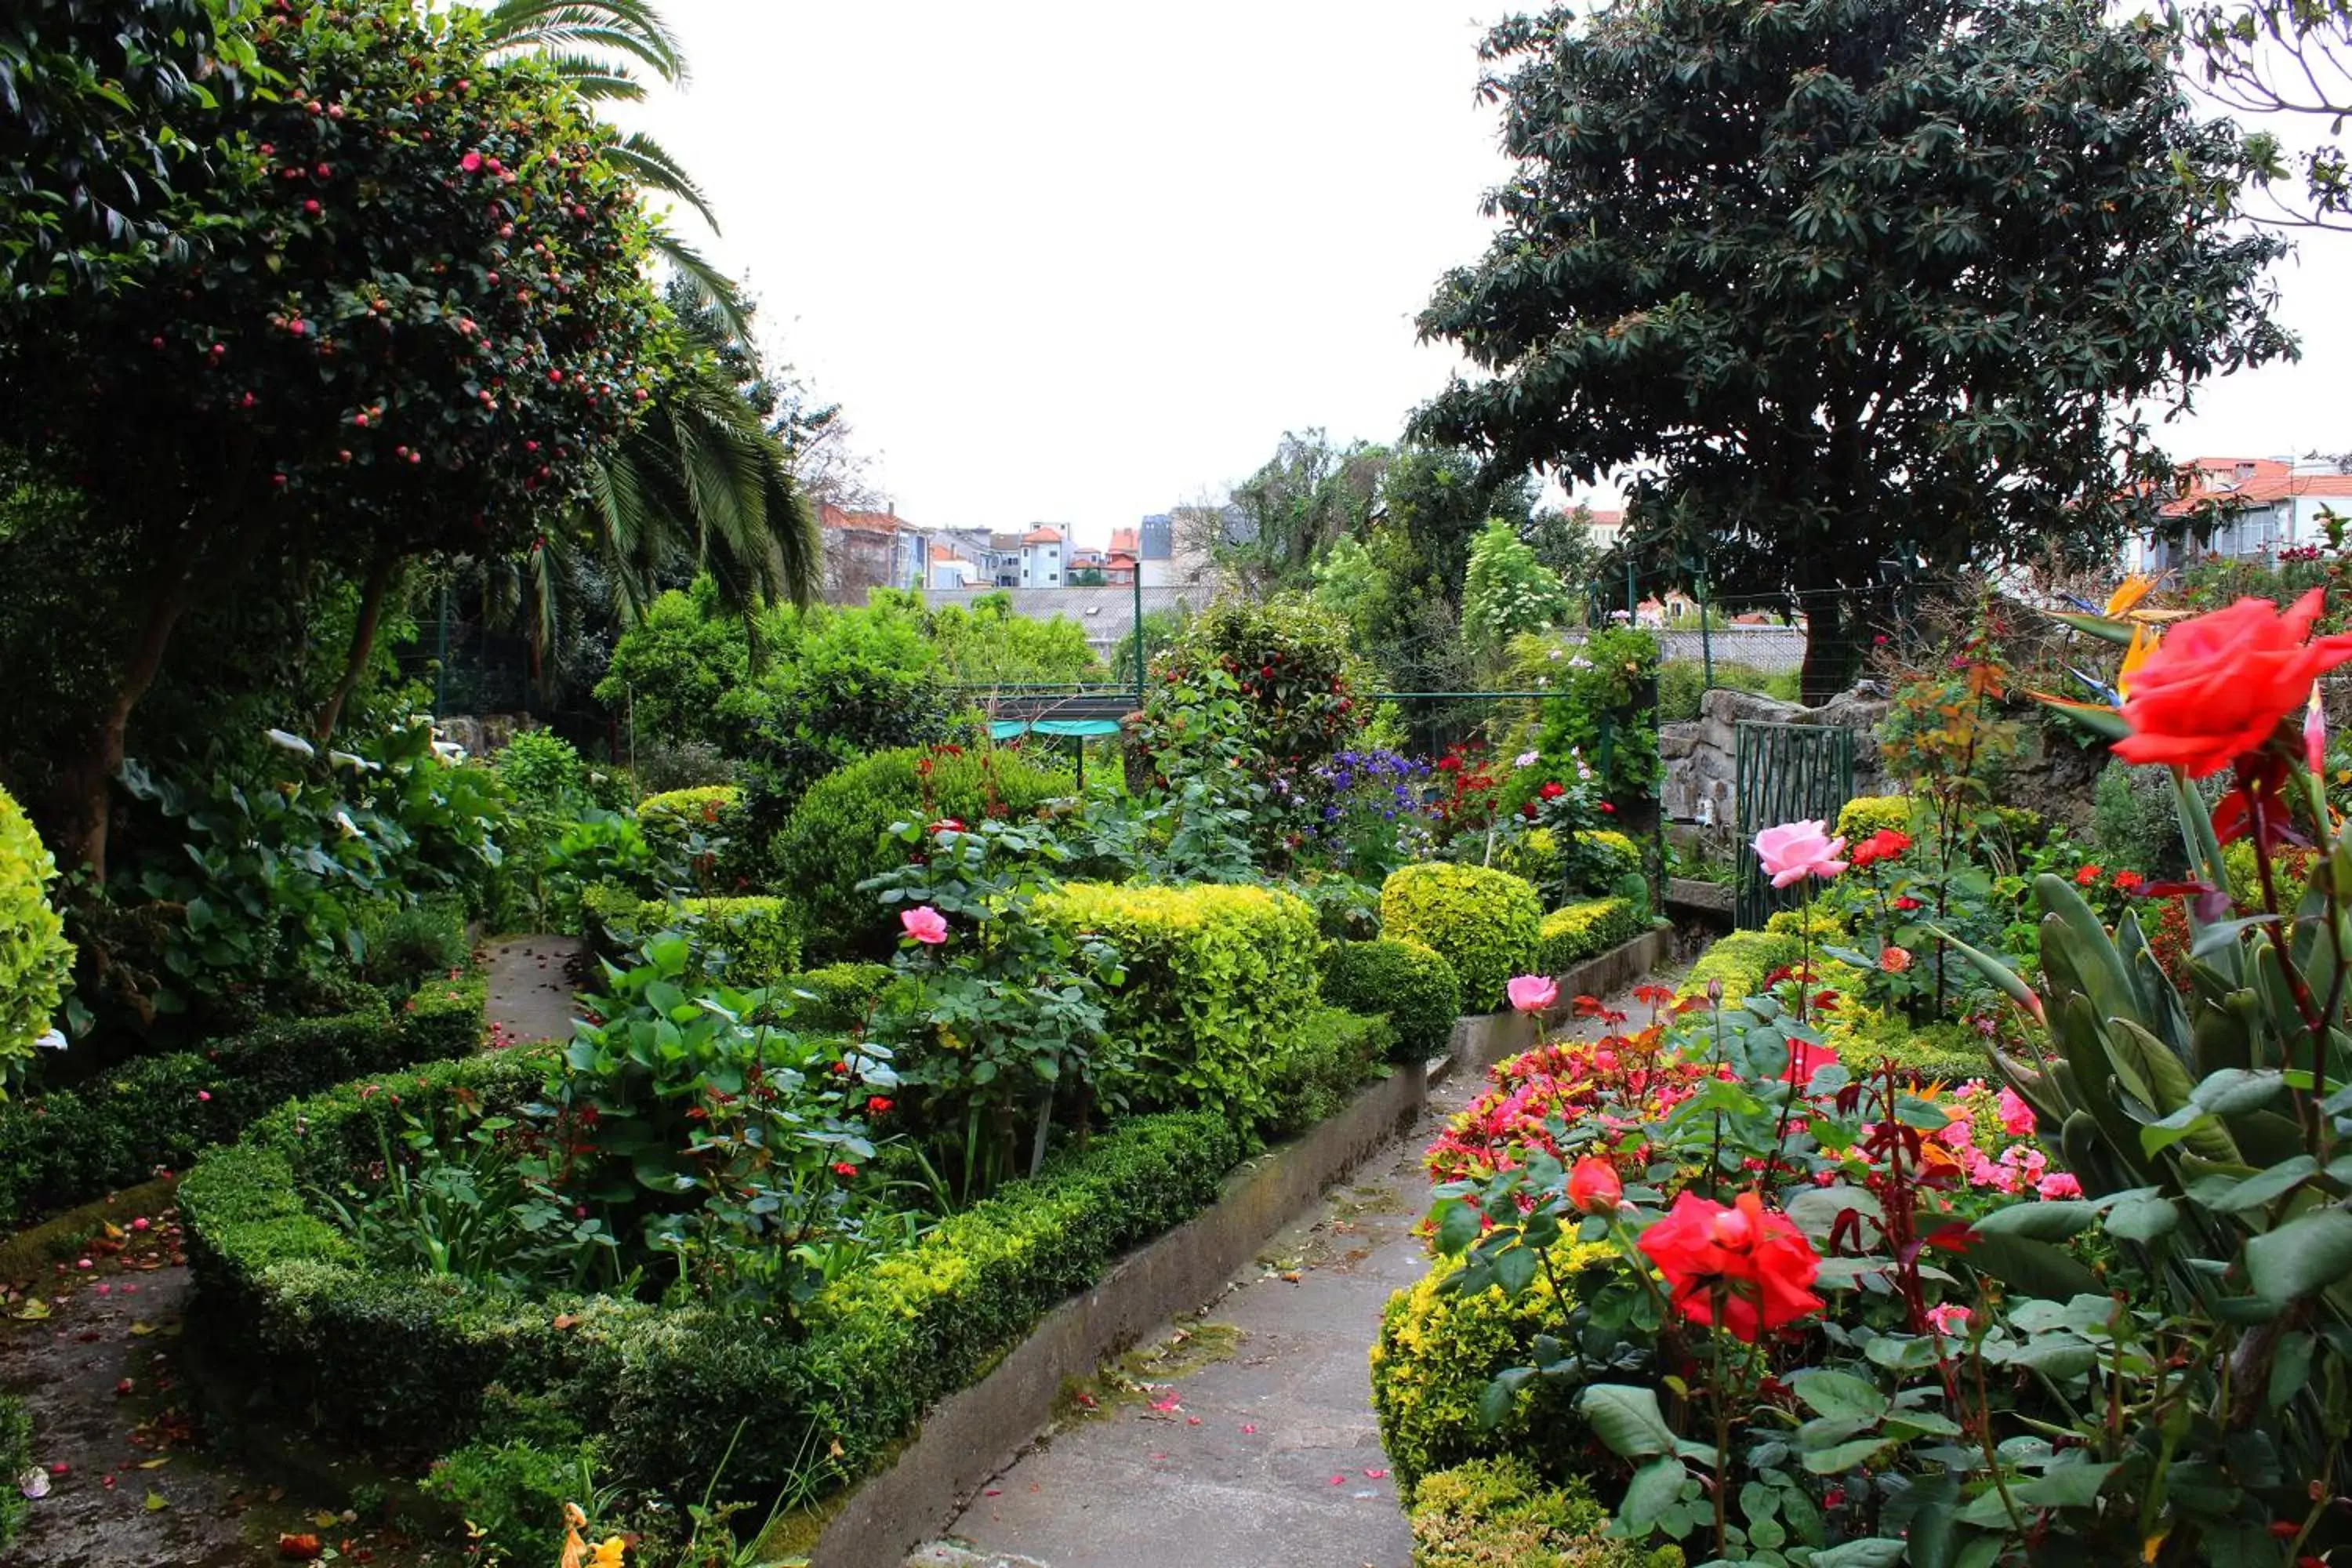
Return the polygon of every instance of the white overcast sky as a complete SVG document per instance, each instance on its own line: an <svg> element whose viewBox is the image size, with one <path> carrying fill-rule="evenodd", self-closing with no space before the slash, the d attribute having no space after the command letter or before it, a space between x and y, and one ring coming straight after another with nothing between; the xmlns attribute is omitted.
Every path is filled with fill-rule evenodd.
<svg viewBox="0 0 2352 1568"><path fill-rule="evenodd" d="M761 300L767 341L845 412L900 515L938 527L1071 523L1083 540L1232 484L1265 459L1285 430L1323 427L1336 438L1393 439L1409 410L1444 383L1452 352L1417 343L1411 322L1442 269L1477 257L1488 234L1477 200L1502 173L1495 110L1475 101L1477 37L1503 6L1454 0L1199 0L1176 7L1067 0L667 0L694 76L627 118L653 132L703 184L725 228L708 248ZM2319 234L2278 270L2284 321L2304 337L2305 359L2207 385L2195 415L2160 436L2176 457L2352 449L2352 421L2337 416L2352 349L2352 237Z"/></svg>

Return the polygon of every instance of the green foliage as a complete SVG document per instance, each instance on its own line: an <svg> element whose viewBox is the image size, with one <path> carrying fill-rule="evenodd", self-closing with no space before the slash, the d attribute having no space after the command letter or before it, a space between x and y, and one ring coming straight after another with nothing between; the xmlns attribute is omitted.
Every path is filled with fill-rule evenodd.
<svg viewBox="0 0 2352 1568"><path fill-rule="evenodd" d="M1512 976L1531 972L1538 955L1541 907L1535 887L1521 879L1481 867L1437 863L1402 867L1387 879L1382 889L1382 931L1388 937L1420 942L1445 957L1460 977L1465 1012L1489 1012L1502 1006L1506 984Z"/></svg>
<svg viewBox="0 0 2352 1568"><path fill-rule="evenodd" d="M1850 847L1881 831L1908 832L1914 825L1914 805L1909 795L1859 796L1848 801L1840 810L1833 830L1835 835L1846 837Z"/></svg>
<svg viewBox="0 0 2352 1568"><path fill-rule="evenodd" d="M740 750L752 725L771 710L765 689L751 679L751 649L782 636L790 612L772 612L749 624L722 613L714 583L699 576L686 592L672 590L657 595L643 617L624 629L593 695L609 710L625 715L640 744L679 748L699 743L729 751Z"/></svg>
<svg viewBox="0 0 2352 1568"><path fill-rule="evenodd" d="M2133 868L2158 879L2177 877L2186 870L2170 784L2159 770L2132 767L2118 760L2111 760L2099 774L2094 784L2091 833L2094 848L2101 864Z"/></svg>
<svg viewBox="0 0 2352 1568"><path fill-rule="evenodd" d="M1442 1263L1414 1285L1389 1297L1371 1353L1372 1405L1401 1496L1410 1504L1422 1478L1475 1458L1519 1454L1552 1468L1568 1457L1561 1434L1573 1425L1573 1391L1552 1380L1537 1380L1513 1397L1497 1422L1484 1421L1478 1410L1490 1383L1507 1367L1524 1364L1534 1355L1536 1336L1566 1332L1569 1315L1545 1276L1514 1298L1494 1285L1475 1291L1451 1287L1453 1268Z"/></svg>
<svg viewBox="0 0 2352 1568"><path fill-rule="evenodd" d="M992 594L981 596L970 608L950 605L929 611L926 631L937 647L946 678L957 684L1069 683L1100 679L1104 673L1080 623L1059 615L1043 621L1013 614L1009 595Z"/></svg>
<svg viewBox="0 0 2352 1568"><path fill-rule="evenodd" d="M5 790L0 790L0 1101L5 1101L6 1079L49 1028L68 979L73 950L64 936L62 921L47 900L47 888L56 872L54 862L29 822Z"/></svg>
<svg viewBox="0 0 2352 1568"><path fill-rule="evenodd" d="M888 831L898 823L1029 816L1045 802L1076 794L1075 777L1055 761L1014 749L972 751L902 748L876 752L823 779L808 792L773 842L774 886L789 889L808 912L807 944L812 954L860 957L887 952L896 923L875 896L858 891L858 884L906 862L909 847Z"/></svg>
<svg viewBox="0 0 2352 1568"><path fill-rule="evenodd" d="M1198 1112L1135 1119L932 1228L919 1243L834 1285L811 1307L803 1338L740 1313L611 1297L520 1298L457 1282L371 1273L345 1237L306 1209L299 1194L373 1158L379 1129L463 1092L495 1110L535 1093L551 1055L520 1049L336 1089L272 1112L240 1144L207 1154L179 1189L193 1263L224 1313L224 1350L259 1369L286 1414L332 1435L447 1451L485 1435L486 1389L503 1389L499 1403L556 1396L600 1435L611 1479L680 1507L721 1474L728 1496L758 1498L796 1485L821 1498L852 1484L882 1464L934 1401L973 1382L1047 1311L1098 1279L1121 1254L1211 1204L1243 1152L1239 1133L1220 1115Z"/></svg>
<svg viewBox="0 0 2352 1568"><path fill-rule="evenodd" d="M793 1021L808 1031L862 1034L879 999L898 977L887 964L866 963L842 963L808 970L787 977L777 989L789 1003Z"/></svg>
<svg viewBox="0 0 2352 1568"><path fill-rule="evenodd" d="M1531 547L1498 518L1490 521L1471 544L1463 595L1463 629L1471 643L1492 655L1499 655L1514 637L1540 633L1569 622L1571 613L1570 595L1559 576L1541 563Z"/></svg>
<svg viewBox="0 0 2352 1568"><path fill-rule="evenodd" d="M1658 720L1662 722L1689 721L1699 718L1706 685L1707 666L1700 659L1677 658L1662 661L1658 669L1659 686ZM1712 665L1713 687L1759 694L1785 701L1797 701L1800 695L1797 671L1769 673L1753 666L1717 659Z"/></svg>
<svg viewBox="0 0 2352 1568"><path fill-rule="evenodd" d="M1651 799L1664 773L1657 744L1654 686L1658 662L1657 642L1648 632L1625 628L1603 628L1574 646L1535 637L1514 645L1515 682L1528 682L1522 689L1548 688L1560 693L1540 704L1540 770L1521 770L1521 779L1575 777L1578 761L1593 769L1601 799L1622 807ZM1518 804L1507 795L1501 804L1506 810Z"/></svg>
<svg viewBox="0 0 2352 1568"><path fill-rule="evenodd" d="M1244 1127L1264 1127L1275 1110L1266 1078L1283 1057L1286 1035L1317 999L1316 923L1312 907L1293 894L1263 888L1209 885L1172 887L1070 883L1037 900L1039 919L1069 941L1097 935L1118 953L1126 979L1107 997L1109 1036L1127 1052L1116 1072L1104 1075L1105 1094L1123 1094L1138 1108L1213 1108Z"/></svg>
<svg viewBox="0 0 2352 1568"><path fill-rule="evenodd" d="M1613 889L1627 876L1639 878L1643 870L1643 856L1641 848L1627 834L1612 829L1591 829L1576 836L1582 851L1579 862L1585 869L1583 879L1586 885L1570 888L1571 892L1598 893Z"/></svg>
<svg viewBox="0 0 2352 1568"><path fill-rule="evenodd" d="M641 901L617 918L608 911L602 919L611 942L628 946L667 929L684 932L691 942L698 971L722 978L737 990L770 990L791 980L800 962L804 915L794 900L774 895Z"/></svg>
<svg viewBox="0 0 2352 1568"><path fill-rule="evenodd" d="M159 1169L184 1170L205 1147L235 1138L244 1126L293 1095L312 1093L359 1075L467 1056L481 1047L485 986L479 979L424 984L394 1014L369 1014L265 1025L205 1048L140 1058L70 1089L54 1090L0 1108L0 1228L16 1230L46 1215L148 1178Z"/></svg>
<svg viewBox="0 0 2352 1568"><path fill-rule="evenodd" d="M1234 682L1250 721L1245 739L1271 767L1308 770L1345 745L1370 716L1355 694L1373 689L1366 668L1350 654L1346 626L1295 595L1260 603L1223 599L1193 619L1179 640L1152 666L1152 689L1147 691L1144 721L1148 726L1169 722L1171 704L1192 703L1207 672L1220 670Z"/></svg>
<svg viewBox="0 0 2352 1568"><path fill-rule="evenodd" d="M1461 983L1450 962L1423 942L1384 937L1372 941L1332 942L1324 951L1321 990L1328 1003L1362 1014L1386 1014L1394 1030L1398 1060L1421 1063L1445 1051L1457 1016L1463 1011Z"/></svg>
<svg viewBox="0 0 2352 1568"><path fill-rule="evenodd" d="M576 1429L560 1436L554 1433L468 1443L436 1461L424 1485L426 1494L452 1504L479 1537L513 1563L559 1562L563 1542L564 1504L585 1502L595 1495L594 1479L600 1445L585 1442Z"/></svg>
<svg viewBox="0 0 2352 1568"><path fill-rule="evenodd" d="M1494 452L1500 462L1589 475L1648 463L1630 548L1639 562L1685 579L1704 572L1727 608L1801 606L1810 623L1804 691L1815 702L1842 688L1859 649L1847 595L1884 602L1884 561L1944 574L2039 557L2053 539L2089 553L2120 535L2127 509L2084 503L2137 493L2116 481L2111 413L2238 366L2288 355L2292 342L2269 320L2261 279L2282 242L2222 222L2245 148L2234 125L2202 116L2145 29L2090 1L2030 5L1852 0L1759 13L1725 0L1675 0L1619 14L1563 5L1499 23L1485 44L1507 152L1518 164L1487 253L1442 280L1420 327L1465 352L1473 366L1414 421L1419 433ZM1704 89L1692 91L1692 61L1706 61Z"/></svg>
<svg viewBox="0 0 2352 1568"><path fill-rule="evenodd" d="M13 1394L0 1392L0 1473L17 1478L35 1467L34 1429L30 1414L22 1401ZM20 1531L29 1512L26 1498L13 1485L0 1491L0 1547L8 1544Z"/></svg>
<svg viewBox="0 0 2352 1568"><path fill-rule="evenodd" d="M1423 1477L1414 1491L1410 1518L1413 1540L1412 1568L1683 1568L1684 1553L1673 1546L1649 1551L1603 1537L1609 1518L1579 1477L1558 1488L1548 1483L1522 1458L1508 1457L1474 1460Z"/></svg>
<svg viewBox="0 0 2352 1568"><path fill-rule="evenodd" d="M1361 1015L1339 1007L1318 1006L1297 1017L1270 1070L1268 1086L1271 1109L1265 1130L1271 1137L1301 1134L1347 1108L1358 1090L1379 1075L1381 1063L1391 1056L1396 1034L1385 1015Z"/></svg>
<svg viewBox="0 0 2352 1568"><path fill-rule="evenodd" d="M527 811L562 810L585 795L587 770L577 751L569 742L544 728L518 731L495 758L494 767L518 806Z"/></svg>
<svg viewBox="0 0 2352 1568"><path fill-rule="evenodd" d="M1567 973L1571 968L1639 935L1649 925L1644 909L1622 898L1607 898L1570 904L1543 916L1538 931L1538 973L1556 976Z"/></svg>
<svg viewBox="0 0 2352 1568"><path fill-rule="evenodd" d="M635 806L638 827L658 856L687 868L694 885L709 892L730 892L747 881L745 862L751 829L741 806L740 791L730 784L707 784L668 791L646 796Z"/></svg>
<svg viewBox="0 0 2352 1568"><path fill-rule="evenodd" d="M441 896L406 907L374 903L363 906L357 917L365 955L362 973L367 981L402 1000L425 982L451 976L467 966L471 960L462 904Z"/></svg>

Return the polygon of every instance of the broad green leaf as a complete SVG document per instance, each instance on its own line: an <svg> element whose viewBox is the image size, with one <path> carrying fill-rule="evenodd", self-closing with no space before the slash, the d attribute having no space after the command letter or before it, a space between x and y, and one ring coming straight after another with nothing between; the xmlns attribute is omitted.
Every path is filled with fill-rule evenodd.
<svg viewBox="0 0 2352 1568"><path fill-rule="evenodd" d="M1879 1537L1867 1537L1850 1542L1818 1552L1811 1557L1812 1568L1891 1568L1904 1559L1905 1544L1903 1541Z"/></svg>
<svg viewBox="0 0 2352 1568"><path fill-rule="evenodd" d="M2147 1243L2170 1233L2179 1225L2179 1210L2171 1200L2158 1196L2134 1196L2119 1202L2106 1216L2104 1227L2108 1234L2125 1240Z"/></svg>
<svg viewBox="0 0 2352 1568"><path fill-rule="evenodd" d="M1684 1459L1670 1454L1657 1458L1637 1469L1628 1485L1617 1515L1636 1530L1646 1525L1676 1500L1688 1476Z"/></svg>
<svg viewBox="0 0 2352 1568"><path fill-rule="evenodd" d="M2305 1153L2232 1184L2223 1177L2208 1177L2195 1184L2190 1195L2208 1207L2223 1214L2243 1214L2263 1206L2288 1193L2318 1172L2317 1163Z"/></svg>
<svg viewBox="0 0 2352 1568"><path fill-rule="evenodd" d="M2024 1294L2063 1300L2078 1294L2095 1293L2101 1288L2097 1277L2085 1266L2060 1247L2024 1237L1981 1234L1962 1256L1970 1267L2003 1281Z"/></svg>
<svg viewBox="0 0 2352 1568"><path fill-rule="evenodd" d="M1609 1449L1623 1458L1643 1458L1676 1451L1676 1436L1662 1413L1655 1390L1645 1387L1612 1384L1593 1384L1581 1391L1575 1405L1578 1412Z"/></svg>
<svg viewBox="0 0 2352 1568"><path fill-rule="evenodd" d="M2017 1203L1993 1211L1971 1222L1970 1228L1979 1237L2007 1236L2046 1241L2063 1240L2087 1230L2098 1218L2102 1206L2095 1202L2075 1198ZM1971 1247L1967 1255L1973 1260L1975 1249Z"/></svg>
<svg viewBox="0 0 2352 1568"><path fill-rule="evenodd" d="M2248 1279L2257 1296L2269 1302L2282 1305L2352 1279L2352 1215L2340 1208L2328 1208L2301 1215L2276 1229L2248 1240L2244 1250Z"/></svg>
<svg viewBox="0 0 2352 1568"><path fill-rule="evenodd" d="M1810 1369L1795 1373L1789 1381L1799 1399L1822 1417L1854 1417L1877 1418L1889 1409L1889 1400L1874 1384L1850 1373L1826 1369Z"/></svg>

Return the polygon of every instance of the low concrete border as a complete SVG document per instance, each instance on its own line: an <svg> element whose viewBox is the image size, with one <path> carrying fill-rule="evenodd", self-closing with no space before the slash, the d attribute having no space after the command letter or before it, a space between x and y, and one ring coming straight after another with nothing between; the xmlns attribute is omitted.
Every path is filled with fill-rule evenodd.
<svg viewBox="0 0 2352 1568"><path fill-rule="evenodd" d="M1625 987L1664 963L1671 951L1673 932L1667 926L1655 928L1575 966L1555 978L1563 1003L1549 1017L1555 1024L1569 1016L1575 995L1606 996ZM1532 1017L1511 1011L1458 1017L1449 1046L1445 1068L1433 1076L1441 1078L1454 1070L1480 1070L1505 1058L1533 1047L1538 1036Z"/></svg>
<svg viewBox="0 0 2352 1568"><path fill-rule="evenodd" d="M1407 1065L1360 1094L1346 1109L1303 1136L1246 1162L1227 1179L1221 1198L1208 1211L1124 1258L1092 1289L1054 1310L980 1383L934 1405L893 1467L866 1479L828 1520L811 1556L812 1568L900 1568L908 1552L949 1525L963 1504L1011 1456L1048 1425L1066 1384L1084 1378L1173 1315L1213 1300L1267 1238L1417 1117L1427 1098L1428 1074Z"/></svg>

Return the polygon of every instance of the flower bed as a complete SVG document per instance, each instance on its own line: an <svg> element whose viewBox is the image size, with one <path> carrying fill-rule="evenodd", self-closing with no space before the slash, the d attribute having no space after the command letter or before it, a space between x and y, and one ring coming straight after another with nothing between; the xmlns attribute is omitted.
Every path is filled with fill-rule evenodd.
<svg viewBox="0 0 2352 1568"><path fill-rule="evenodd" d="M295 1095L315 1093L357 1076L466 1056L482 1045L486 984L476 976L423 984L398 1011L268 1024L206 1048L134 1060L77 1089L55 1091L0 1107L0 1229L17 1229L46 1215L167 1170L182 1170L205 1148L234 1139L254 1119Z"/></svg>
<svg viewBox="0 0 2352 1568"><path fill-rule="evenodd" d="M344 1086L265 1115L239 1143L207 1153L180 1187L192 1262L231 1346L289 1413L315 1412L324 1436L436 1454L532 1430L560 1430L594 1455L601 1472L641 1498L694 1499L724 1467L730 1495L835 1492L873 1469L937 1397L963 1386L1054 1305L1093 1282L1123 1250L1202 1209L1244 1151L1240 1135L1224 1118L1200 1110L1138 1118L940 1224L915 1245L830 1288L811 1305L799 1330L701 1303L667 1306L614 1296L524 1292L458 1279L385 1274L304 1197L341 1179L395 1133L400 1121L470 1096L489 1108L518 1106L536 1092L551 1055L525 1049Z"/></svg>

